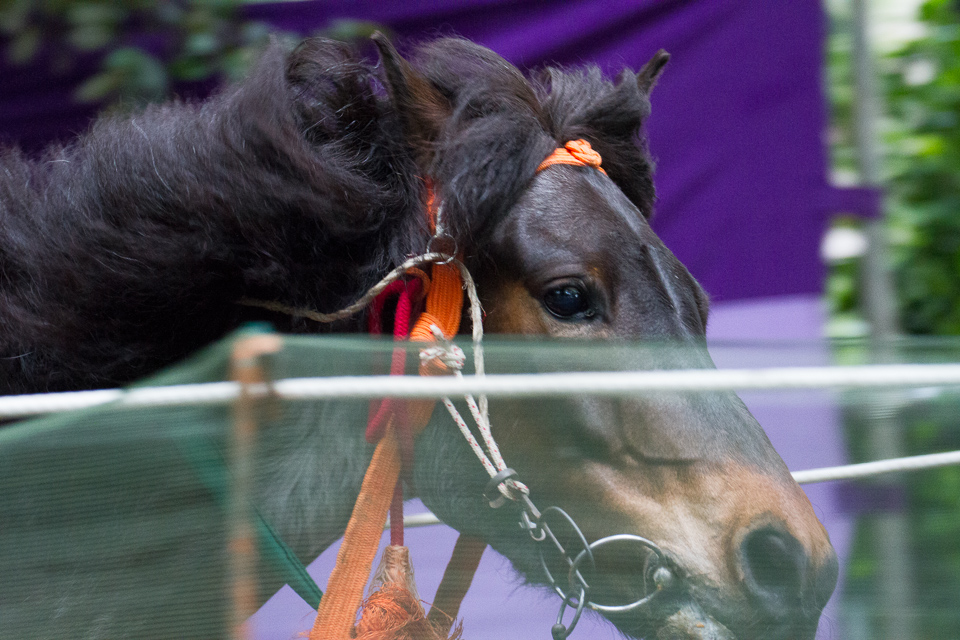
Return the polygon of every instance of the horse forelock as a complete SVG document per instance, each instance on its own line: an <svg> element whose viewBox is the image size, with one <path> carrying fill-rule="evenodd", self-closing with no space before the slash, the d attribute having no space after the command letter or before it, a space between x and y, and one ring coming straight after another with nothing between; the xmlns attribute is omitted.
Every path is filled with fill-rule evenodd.
<svg viewBox="0 0 960 640"><path fill-rule="evenodd" d="M432 177L444 206L448 230L468 253L481 253L487 233L503 216L529 185L541 160L556 147L574 138L587 138L601 154L608 174L645 215L650 215L653 204L652 162L640 133L650 105L631 71L624 71L616 83L606 79L597 67L567 70L550 67L529 77L491 50L460 38L442 38L420 45L412 59L413 65L450 103L450 113L433 145L433 163L427 168L415 166L395 106L378 91L383 74L342 43L319 40L306 41L288 60L286 74L291 85L298 127L324 167L325 181L336 181L337 189L348 188L349 216L341 212L324 220L325 232L350 237L366 231L378 247L367 254L365 270L369 279L424 248L427 233L423 221L423 176Z"/></svg>
<svg viewBox="0 0 960 640"><path fill-rule="evenodd" d="M650 113L649 97L638 87L636 74L626 69L621 72L616 82L611 82L596 65L577 69L546 68L536 77L538 94L546 111L551 132L555 139L562 142L580 138L587 139L603 159L603 167L628 198L648 218L652 215L655 198L653 179L654 166L643 131L643 125Z"/></svg>
<svg viewBox="0 0 960 640"><path fill-rule="evenodd" d="M604 168L632 202L647 216L651 214L654 198L651 162L645 141L640 136L643 121L649 113L649 99L638 87L635 73L624 71L616 83L608 80L596 66L570 70L548 68L528 77L500 56L474 43L452 37L423 44L414 57L415 66L450 103L450 113L433 145L433 162L428 170L437 183L450 230L460 244L480 253L487 233L515 203L535 175L537 166L553 149L572 139L586 138L602 156Z"/></svg>

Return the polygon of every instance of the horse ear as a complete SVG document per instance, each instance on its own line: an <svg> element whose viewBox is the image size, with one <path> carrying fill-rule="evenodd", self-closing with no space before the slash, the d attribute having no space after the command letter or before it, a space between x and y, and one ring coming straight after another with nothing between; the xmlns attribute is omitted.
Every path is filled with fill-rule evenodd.
<svg viewBox="0 0 960 640"><path fill-rule="evenodd" d="M637 81L639 89L646 95L650 93L670 58L670 54L662 49L655 53L653 57L641 68L637 75Z"/></svg>
<svg viewBox="0 0 960 640"><path fill-rule="evenodd" d="M450 115L452 110L449 102L426 78L415 70L397 51L391 42L381 32L376 32L370 37L378 48L384 68L391 98L401 118L405 134L412 145L423 154L427 154L431 143L438 135L443 123Z"/></svg>

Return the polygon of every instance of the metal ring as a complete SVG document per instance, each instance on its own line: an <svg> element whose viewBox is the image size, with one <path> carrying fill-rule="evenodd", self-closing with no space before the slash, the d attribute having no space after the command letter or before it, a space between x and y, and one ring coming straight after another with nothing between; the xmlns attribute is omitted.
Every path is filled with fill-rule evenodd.
<svg viewBox="0 0 960 640"><path fill-rule="evenodd" d="M659 580L664 586L657 585L657 588L648 594L633 602L625 605L601 605L591 601L586 605L592 609L604 613L624 613L633 611L649 602L672 581L672 574L666 565L665 556L659 546L645 538L631 534L616 534L599 539L588 545L591 552L589 561L595 566L591 551L607 544L618 542L633 542L653 553L656 559L656 564L653 569L654 574L660 573ZM572 563L571 570L577 569L587 556L587 549L579 553ZM661 570L667 571L665 576Z"/></svg>
<svg viewBox="0 0 960 640"><path fill-rule="evenodd" d="M589 585L580 573L579 564L587 557L591 565L595 566L591 548L584 535L571 516L558 507L552 506L544 510L537 523L542 530L548 535L561 556L569 564L568 583L571 591L578 587L573 582L579 582L579 587L586 595L589 591ZM581 543L582 549L577 556L579 562L575 562L561 544L545 521L547 516L552 513L559 514L567 523ZM542 545L538 549L542 567L549 583L564 601L573 602L573 596L564 591L558 584L547 564Z"/></svg>
<svg viewBox="0 0 960 640"><path fill-rule="evenodd" d="M441 233L433 236L429 239L426 248L426 253L436 253L447 256L445 260L435 262L438 264L449 264L454 261L458 251L458 245L455 238L445 233ZM436 247L434 243L444 242L452 245L452 251L445 251L443 247Z"/></svg>
<svg viewBox="0 0 960 640"><path fill-rule="evenodd" d="M574 606L565 599L563 600L557 618L557 622L551 627L551 633L554 640L565 640L572 632L578 623L583 611L585 603L587 599L587 588L581 585L579 595ZM574 615L569 625L563 625L563 616L565 611L568 606L575 609Z"/></svg>
<svg viewBox="0 0 960 640"><path fill-rule="evenodd" d="M511 478L518 477L518 473L514 470L510 468L506 468L495 474L488 482L483 491L483 495L489 502L491 508L498 508L506 503L507 499L503 494L499 492L499 486L507 480Z"/></svg>
<svg viewBox="0 0 960 640"><path fill-rule="evenodd" d="M531 521L526 510L522 513L521 522L527 522L531 537L540 542L548 536L556 549L569 566L567 592L559 586L548 565L542 544L537 546L542 567L548 583L562 599L557 619L551 630L554 640L565 640L577 624L585 606L602 613L613 614L632 612L648 604L662 591L668 589L674 580L673 573L667 565L665 555L658 545L643 537L631 534L617 534L605 537L589 543L571 516L558 507L553 506L546 509ZM580 567L587 561L592 570L597 571L593 551L605 545L620 542L632 543L653 554L643 572L645 593L647 589L646 577L649 572L656 588L639 599L625 605L602 605L589 600L590 586L581 572ZM573 559L554 534L546 520L551 513L559 514L579 540L581 549ZM576 612L569 625L563 625L563 616L567 607L574 608ZM539 539L533 534L536 529L540 529L542 535ZM530 507L536 511L531 502ZM507 477L506 470L502 474Z"/></svg>

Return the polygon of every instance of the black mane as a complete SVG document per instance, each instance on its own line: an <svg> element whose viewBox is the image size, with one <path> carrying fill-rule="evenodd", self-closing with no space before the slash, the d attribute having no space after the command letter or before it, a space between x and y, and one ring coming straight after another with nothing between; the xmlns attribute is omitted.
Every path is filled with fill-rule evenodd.
<svg viewBox="0 0 960 640"><path fill-rule="evenodd" d="M405 134L396 110L382 89L380 72L342 44L319 40L308 41L288 56L272 45L244 83L200 104L175 103L149 108L138 115L104 117L74 144L50 149L37 161L11 149L0 157L0 393L25 393L122 385L177 360L261 313L235 304L243 296L328 311L344 306L407 256L423 252L428 238L424 216L424 176L435 180L450 229L469 261L482 251L484 234L510 208L552 147L583 136L602 154L607 172L647 216L654 200L648 156L636 136L650 105L629 71L614 85L595 68L568 72L549 68L530 81L495 53L461 39L440 39L419 47L412 63L450 103L451 113L431 146L429 166L417 166L422 156ZM283 319L289 331L326 331L311 321ZM354 330L358 323L344 323L334 330Z"/></svg>
<svg viewBox="0 0 960 640"><path fill-rule="evenodd" d="M649 101L637 85L636 75L626 69L615 84L604 78L597 66L571 70L547 68L528 80L517 69L489 50L462 39L442 39L424 45L417 52L415 67L451 102L452 112L436 142L435 159L430 171L438 183L447 214L459 242L479 237L506 212L533 177L537 167L552 150L570 140L585 138L602 155L605 170L646 216L653 210L652 162L638 133L650 110Z"/></svg>

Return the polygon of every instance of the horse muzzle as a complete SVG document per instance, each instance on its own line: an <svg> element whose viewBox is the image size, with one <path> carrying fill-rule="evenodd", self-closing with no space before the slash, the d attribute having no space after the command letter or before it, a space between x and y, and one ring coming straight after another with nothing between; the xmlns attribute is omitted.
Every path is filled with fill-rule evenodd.
<svg viewBox="0 0 960 640"><path fill-rule="evenodd" d="M621 631L632 637L648 640L814 640L817 628L816 619L812 623L800 621L770 624L754 620L749 630L741 629L735 631L706 611L704 607L686 595L680 596L675 594L658 600L657 607L644 613L659 613L661 617L652 619L645 615L639 619L622 616L610 616L611 621L615 623ZM744 615L749 619L749 612Z"/></svg>
<svg viewBox="0 0 960 640"><path fill-rule="evenodd" d="M669 581L655 584L652 594L649 577L641 582L649 594L642 606L599 610L627 634L639 638L662 640L710 639L725 640L813 640L816 634L820 614L836 583L837 562L834 554L816 564L807 556L799 542L787 533L768 526L758 526L738 537L738 551L735 556L741 581L721 586L701 575L685 571L680 559L660 550L653 562L669 571ZM606 589L595 589L593 596L598 602L630 591L628 576L621 573L616 580L606 580ZM602 554L602 548L597 548L595 556Z"/></svg>
<svg viewBox="0 0 960 640"><path fill-rule="evenodd" d="M717 581L703 573L687 569L682 552L673 555L649 539L633 534L612 534L589 542L574 519L555 505L540 512L525 494L520 499L522 525L536 544L543 575L562 600L552 632L554 640L566 640L586 609L596 611L611 620L625 633L637 638L664 640L704 639L731 640L814 640L820 614L835 585L837 573L836 554L814 560L801 543L784 528L769 521L747 526L734 536L731 556L734 579ZM489 481L488 496L493 488L516 473L509 468Z"/></svg>

